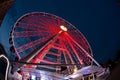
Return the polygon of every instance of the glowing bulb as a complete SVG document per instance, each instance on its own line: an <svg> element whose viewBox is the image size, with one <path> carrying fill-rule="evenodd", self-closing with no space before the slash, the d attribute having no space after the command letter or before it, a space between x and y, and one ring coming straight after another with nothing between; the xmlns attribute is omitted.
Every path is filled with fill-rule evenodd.
<svg viewBox="0 0 120 80"><path fill-rule="evenodd" d="M76 68L74 68L74 73L77 72L78 69Z"/></svg>
<svg viewBox="0 0 120 80"><path fill-rule="evenodd" d="M60 28L61 30L66 31L67 31L67 28L65 26L61 25Z"/></svg>

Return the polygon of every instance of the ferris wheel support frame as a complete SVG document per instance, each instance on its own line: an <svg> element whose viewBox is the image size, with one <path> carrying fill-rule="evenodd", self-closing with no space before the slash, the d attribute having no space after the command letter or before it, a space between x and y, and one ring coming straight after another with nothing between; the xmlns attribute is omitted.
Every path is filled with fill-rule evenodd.
<svg viewBox="0 0 120 80"><path fill-rule="evenodd" d="M70 34L67 34L70 39L79 47L80 47L85 54L91 59L92 59L92 60L97 66L101 67L101 65L89 54L86 50L81 47L81 45L80 45L73 39L68 35Z"/></svg>
<svg viewBox="0 0 120 80"><path fill-rule="evenodd" d="M53 38L48 41L45 45L32 55L27 61L28 62L34 58L32 57L34 57L42 50L50 43L54 40L52 39L54 39L60 34L64 31L60 30L57 34L56 33L54 37L53 35Z"/></svg>

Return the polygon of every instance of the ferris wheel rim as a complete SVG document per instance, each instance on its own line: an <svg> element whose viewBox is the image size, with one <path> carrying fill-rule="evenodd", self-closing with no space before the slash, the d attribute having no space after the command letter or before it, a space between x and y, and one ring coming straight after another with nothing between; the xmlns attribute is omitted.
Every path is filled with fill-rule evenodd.
<svg viewBox="0 0 120 80"><path fill-rule="evenodd" d="M11 32L13 45L15 48L15 52L20 60L21 58L16 49L16 46L14 42L14 34L13 36L14 32L15 28L16 28L16 24L24 17L28 15L34 14L38 13L46 15L48 14L53 16L57 18L59 18L65 21L71 25L75 30L77 30L78 33L79 31L79 35L80 33L83 38L87 43L89 47L91 52L91 56L93 57L93 53L90 45L85 37L76 27L66 20L60 17L53 14L48 13L44 12L30 12L32 13L27 13L19 18L18 19L15 23L12 29L12 34Z"/></svg>

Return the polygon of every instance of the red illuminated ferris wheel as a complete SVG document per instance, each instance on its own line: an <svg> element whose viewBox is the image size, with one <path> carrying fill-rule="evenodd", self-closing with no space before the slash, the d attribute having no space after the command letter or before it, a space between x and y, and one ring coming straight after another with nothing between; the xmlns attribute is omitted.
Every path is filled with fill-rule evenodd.
<svg viewBox="0 0 120 80"><path fill-rule="evenodd" d="M28 62L44 64L80 64L72 66L68 65L66 70L69 72L74 67L78 69L85 66L91 65L93 61L97 64L97 63L92 57L92 52L90 47L87 41L80 31L79 31L71 24L65 20L59 17L52 14L41 12L34 12L25 15L18 19L11 31L11 37L10 41L12 44L13 45L11 49L12 52L16 53L16 54L20 61L24 61ZM46 69L51 71L55 71L61 66L56 66L52 67L47 65L40 65L42 66L37 66L34 68L42 69Z"/></svg>

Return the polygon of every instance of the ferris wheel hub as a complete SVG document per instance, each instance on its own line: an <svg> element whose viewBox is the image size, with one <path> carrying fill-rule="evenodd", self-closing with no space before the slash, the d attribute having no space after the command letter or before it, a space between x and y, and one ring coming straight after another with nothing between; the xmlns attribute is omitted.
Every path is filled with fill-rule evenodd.
<svg viewBox="0 0 120 80"><path fill-rule="evenodd" d="M65 26L61 25L60 28L61 30L66 31L67 31L67 28Z"/></svg>

